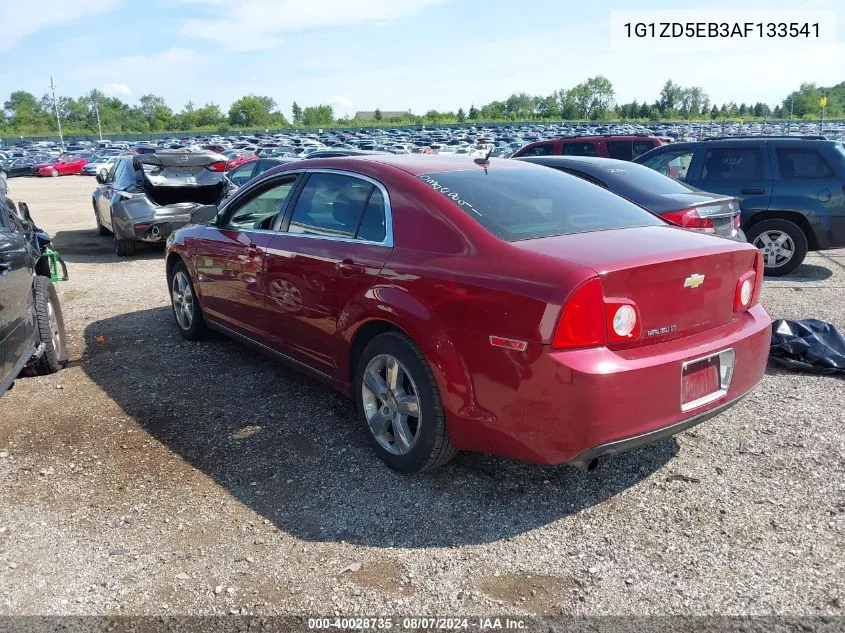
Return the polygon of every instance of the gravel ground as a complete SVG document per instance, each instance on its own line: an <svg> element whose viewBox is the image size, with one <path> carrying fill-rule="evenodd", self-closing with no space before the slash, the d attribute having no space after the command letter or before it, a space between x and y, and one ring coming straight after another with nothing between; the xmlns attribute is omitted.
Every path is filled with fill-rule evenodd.
<svg viewBox="0 0 845 633"><path fill-rule="evenodd" d="M195 345L180 338L168 307L161 248L149 248L127 261L112 255L110 239L96 235L90 201L93 178L10 180L14 199L27 200L38 224L50 232L69 264L71 280L59 285L73 360L55 376L22 379L0 399L0 614L483 614L771 614L842 615L845 602L845 384L841 379L793 374L771 367L761 387L730 411L671 440L605 461L589 475L567 467L540 467L469 454L431 475L403 476L388 470L370 451L343 397L223 337ZM764 303L775 317L826 319L845 330L845 250L814 254L789 278L765 282Z"/></svg>

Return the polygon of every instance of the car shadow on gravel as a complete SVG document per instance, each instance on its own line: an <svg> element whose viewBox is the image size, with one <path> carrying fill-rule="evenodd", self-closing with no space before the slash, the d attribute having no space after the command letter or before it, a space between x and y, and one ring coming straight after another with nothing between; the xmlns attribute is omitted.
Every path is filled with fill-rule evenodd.
<svg viewBox="0 0 845 633"><path fill-rule="evenodd" d="M833 276L833 272L829 267L805 263L797 267L793 272L783 276L765 276L764 279L768 282L810 283L823 281Z"/></svg>
<svg viewBox="0 0 845 633"><path fill-rule="evenodd" d="M52 237L52 242L54 247L68 264L79 263L93 263L157 259L164 260L164 242L158 243L138 243L136 253L129 257L118 257L115 253L112 235L100 236L95 228L56 232Z"/></svg>
<svg viewBox="0 0 845 633"><path fill-rule="evenodd" d="M297 538L318 541L344 541L376 547L433 547L490 542L515 536L606 501L657 471L678 452L672 439L613 458L589 474L570 467L543 467L479 455L461 455L452 463L432 473L411 476L394 473L375 456L355 418L352 404L331 390L277 362L220 336L198 344L184 341L177 332L169 308L156 308L121 315L90 324L85 331L84 371L145 431L211 478L242 503ZM175 497L192 495L165 477L159 483ZM138 454L139 469L148 461Z"/></svg>

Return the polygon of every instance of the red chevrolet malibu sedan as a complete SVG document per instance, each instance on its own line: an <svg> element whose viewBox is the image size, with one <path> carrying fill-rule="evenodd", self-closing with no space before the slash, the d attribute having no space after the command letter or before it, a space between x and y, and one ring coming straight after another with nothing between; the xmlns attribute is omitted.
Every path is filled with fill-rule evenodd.
<svg viewBox="0 0 845 633"><path fill-rule="evenodd" d="M363 428L381 458L400 471L419 471L443 465L460 450L478 451L545 464L566 463L590 469L598 458L669 436L726 410L760 382L767 361L771 321L759 301L763 270L758 252L753 246L677 228L620 197L570 175L519 161L458 157L381 155L307 160L282 166L249 183L219 207L198 207L191 224L175 232L168 241L166 268L175 319L184 337L195 341L215 329L275 356L353 398Z"/></svg>
<svg viewBox="0 0 845 633"><path fill-rule="evenodd" d="M49 176L56 177L62 175L77 174L81 174L83 166L87 164L87 160L83 157L66 155L60 157L53 162L41 164L34 167L33 170L37 176Z"/></svg>

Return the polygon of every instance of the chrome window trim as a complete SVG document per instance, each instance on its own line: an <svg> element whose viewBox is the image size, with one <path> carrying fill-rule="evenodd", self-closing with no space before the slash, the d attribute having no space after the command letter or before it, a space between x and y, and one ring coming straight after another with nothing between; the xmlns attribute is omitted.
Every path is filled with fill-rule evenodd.
<svg viewBox="0 0 845 633"><path fill-rule="evenodd" d="M246 187L238 190L232 198L225 203L218 213L218 218L223 216L228 212L228 208L239 199L250 191L257 187L266 185L269 181L291 175L323 173L341 175L366 181L379 189L383 198L385 218L385 239L381 241L374 241L358 239L351 237L328 236L315 234L299 233L293 233L289 231L257 229L251 231L256 232L265 232L296 237L380 246L391 248L394 246L393 231L392 206L387 189L381 182L371 177L355 172L341 169L323 168L304 168L284 171L267 178L261 178L256 182L248 183Z"/></svg>

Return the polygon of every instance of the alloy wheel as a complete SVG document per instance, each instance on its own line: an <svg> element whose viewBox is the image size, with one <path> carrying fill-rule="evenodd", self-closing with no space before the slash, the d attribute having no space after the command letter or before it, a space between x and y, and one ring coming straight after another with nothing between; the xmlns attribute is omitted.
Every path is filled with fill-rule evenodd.
<svg viewBox="0 0 845 633"><path fill-rule="evenodd" d="M47 306L48 322L53 349L56 354L60 354L60 350L62 350L62 339L63 335L60 328L59 323L52 301L47 301Z"/></svg>
<svg viewBox="0 0 845 633"><path fill-rule="evenodd" d="M185 273L180 270L175 273L172 284L172 301L175 316L180 327L186 331L190 329L193 321L194 301L190 283Z"/></svg>
<svg viewBox="0 0 845 633"><path fill-rule="evenodd" d="M370 429L375 439L385 450L396 455L404 455L411 451L419 438L422 420L418 390L412 375L396 357L388 354L380 354L371 359L364 372L362 384L362 402L365 416Z"/></svg>
<svg viewBox="0 0 845 633"><path fill-rule="evenodd" d="M761 251L765 266L769 268L776 268L787 264L793 257L795 250L795 245L792 239L787 233L776 230L771 230L762 233L755 239L753 244Z"/></svg>

